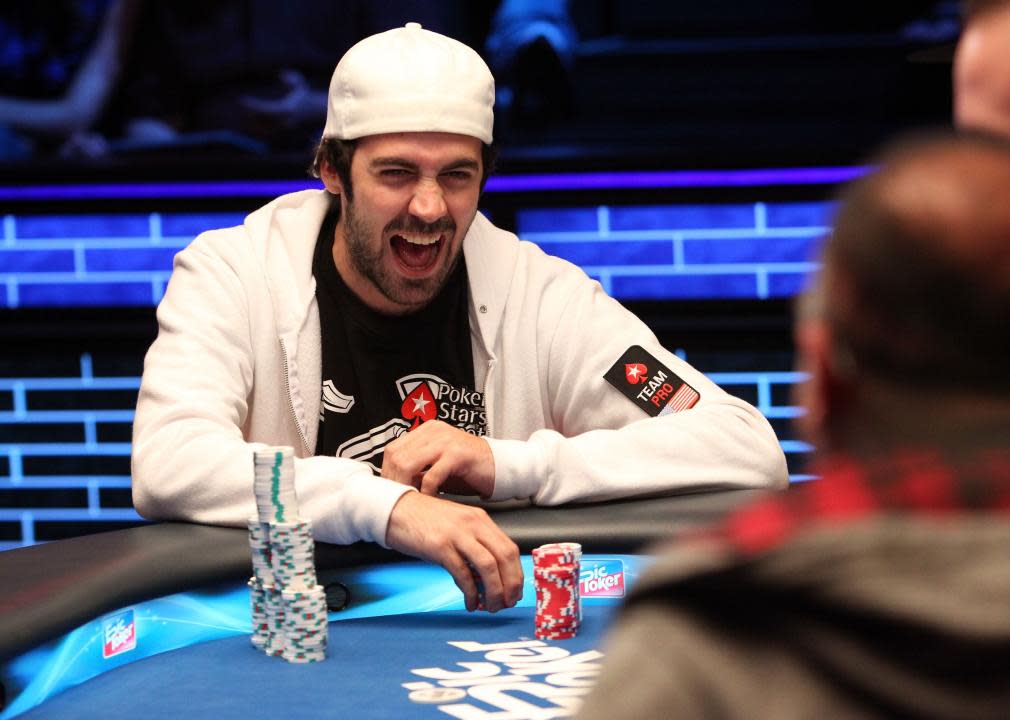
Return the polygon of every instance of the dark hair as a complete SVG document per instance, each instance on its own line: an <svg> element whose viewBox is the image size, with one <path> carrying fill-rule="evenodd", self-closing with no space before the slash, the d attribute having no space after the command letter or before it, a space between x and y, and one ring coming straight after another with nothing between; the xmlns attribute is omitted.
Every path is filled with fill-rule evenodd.
<svg viewBox="0 0 1010 720"><path fill-rule="evenodd" d="M358 139L350 140L345 140L334 138L323 138L318 147L309 173L316 178L321 177L321 167L324 162L332 167L340 179L348 201L353 201L353 190L350 174L351 163L358 143ZM482 175L479 188L483 192L487 179L495 168L497 157L497 148L493 145L481 143L482 163Z"/></svg>
<svg viewBox="0 0 1010 720"><path fill-rule="evenodd" d="M340 179L348 201L353 200L353 190L350 175L351 162L357 146L358 140L345 140L333 138L323 138L316 151L310 173L313 177L320 178L322 166L325 161L337 174Z"/></svg>
<svg viewBox="0 0 1010 720"><path fill-rule="evenodd" d="M896 146L881 158L881 170L850 185L843 193L832 234L825 246L825 314L848 361L858 370L893 383L941 393L957 389L994 394L1010 394L1010 335L1005 328L1010 306L1010 251L990 257L1002 239L1010 238L1010 212L984 209L993 199L982 191L989 184L1000 192L1010 193L1010 146L1003 139L971 134L916 139ZM998 161L976 176L980 158ZM916 185L913 202L900 192L914 181ZM942 207L954 191L954 211ZM931 187L923 195L922 184Z"/></svg>

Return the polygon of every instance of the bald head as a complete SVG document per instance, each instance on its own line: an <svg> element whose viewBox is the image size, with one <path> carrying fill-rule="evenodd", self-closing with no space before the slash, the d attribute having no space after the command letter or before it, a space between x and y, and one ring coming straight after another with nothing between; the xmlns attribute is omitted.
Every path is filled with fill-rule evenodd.
<svg viewBox="0 0 1010 720"><path fill-rule="evenodd" d="M953 83L954 91L954 120L959 127L991 131L1010 137L1010 0L986 0L966 3L966 16L965 25L955 54Z"/></svg>
<svg viewBox="0 0 1010 720"><path fill-rule="evenodd" d="M860 371L899 386L1003 394L1010 398L1010 206L1010 145L993 138L968 136L920 141L895 147L880 158L880 170L849 187L843 196L833 235L825 246L824 293L830 301L825 310L828 322Z"/></svg>
<svg viewBox="0 0 1010 720"><path fill-rule="evenodd" d="M855 452L910 442L943 442L1010 427L1010 192L1010 143L1000 137L966 135L898 144L878 158L878 170L844 189L832 234L823 248L823 269L800 309L795 328L798 365L810 379L796 387L796 402L807 411L798 419L799 433L821 451L841 450Z"/></svg>

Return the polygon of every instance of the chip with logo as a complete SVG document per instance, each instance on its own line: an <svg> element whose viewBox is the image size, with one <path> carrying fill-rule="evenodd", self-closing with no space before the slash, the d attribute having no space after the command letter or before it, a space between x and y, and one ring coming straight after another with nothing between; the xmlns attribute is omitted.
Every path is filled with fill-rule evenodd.
<svg viewBox="0 0 1010 720"><path fill-rule="evenodd" d="M649 415L654 417L691 408L699 401L700 394L650 353L640 346L636 345L630 347L604 375L605 379Z"/></svg>

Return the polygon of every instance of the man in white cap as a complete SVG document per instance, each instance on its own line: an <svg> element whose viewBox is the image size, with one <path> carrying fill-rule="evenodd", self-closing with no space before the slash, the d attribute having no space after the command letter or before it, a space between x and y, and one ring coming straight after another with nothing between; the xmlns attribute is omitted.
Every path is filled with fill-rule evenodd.
<svg viewBox="0 0 1010 720"><path fill-rule="evenodd" d="M205 232L180 254L158 313L160 332L146 359L135 424L133 454L134 503L144 517L242 526L252 511L252 450L267 444L294 446L297 497L319 540L344 544L367 539L441 564L453 575L471 610L478 604L473 572L479 574L490 611L513 605L521 596L522 576L516 547L481 509L437 497L442 491L556 504L696 488L781 486L787 482L783 454L767 421L753 407L729 395L661 346L651 332L578 269L495 227L476 210L491 159L494 83L487 66L471 48L412 24L364 39L345 54L331 79L326 127L314 165L326 188L282 196L250 215L241 227Z"/></svg>

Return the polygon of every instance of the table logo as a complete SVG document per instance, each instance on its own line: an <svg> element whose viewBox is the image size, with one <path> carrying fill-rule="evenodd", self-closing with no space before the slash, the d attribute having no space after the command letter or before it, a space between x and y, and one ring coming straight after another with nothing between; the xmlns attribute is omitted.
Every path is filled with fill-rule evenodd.
<svg viewBox="0 0 1010 720"><path fill-rule="evenodd" d="M414 668L410 671L413 676L424 679L401 683L412 703L435 705L442 713L464 720L507 718L511 720L539 720L574 716L578 710L584 696L591 689L600 671L603 654L595 649L574 654L567 649L536 640L520 640L513 642L486 644L468 641L448 641L449 645L465 653L462 660L447 668L441 667Z"/></svg>
<svg viewBox="0 0 1010 720"><path fill-rule="evenodd" d="M623 561L615 559L603 561L583 561L580 573L579 588L581 597L623 597L625 593L625 578Z"/></svg>
<svg viewBox="0 0 1010 720"><path fill-rule="evenodd" d="M136 648L136 629L134 611L130 609L107 618L103 622L103 658L110 658Z"/></svg>

